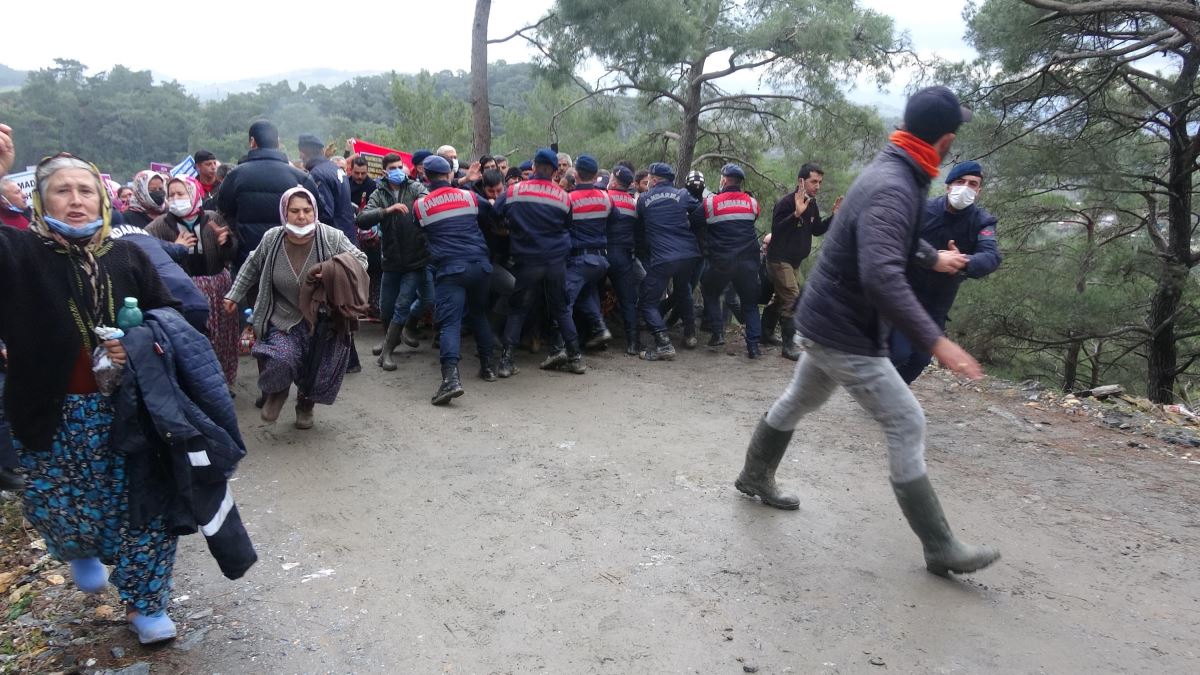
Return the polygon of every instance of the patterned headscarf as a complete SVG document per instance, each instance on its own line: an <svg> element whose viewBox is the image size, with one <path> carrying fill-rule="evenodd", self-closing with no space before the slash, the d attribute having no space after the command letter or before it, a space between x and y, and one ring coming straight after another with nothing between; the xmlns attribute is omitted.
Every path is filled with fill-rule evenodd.
<svg viewBox="0 0 1200 675"><path fill-rule="evenodd" d="M312 193L302 186L298 185L285 191L281 197L279 208L281 225L287 225L287 206L292 196L299 194L306 195L313 208L314 216L314 223L318 222L318 218L319 214L316 199Z"/></svg>
<svg viewBox="0 0 1200 675"><path fill-rule="evenodd" d="M165 191L167 177L152 170L142 170L135 175L132 182L133 198L127 209L137 212L143 213L154 218L161 215L165 212L165 200L162 206L156 204L150 196L149 184L156 177L162 179Z"/></svg>
<svg viewBox="0 0 1200 675"><path fill-rule="evenodd" d="M97 262L97 258L105 254L113 246L108 239L111 229L112 204L97 167L65 152L40 161L35 172L36 186L32 194L32 217L29 229L41 238L46 245L57 253L65 255L72 261L71 309L84 344L93 349L99 341L91 329L103 322L105 316L115 316L110 281ZM42 194L51 175L65 169L85 169L93 175L100 200L100 215L103 224L94 236L84 241L69 240L52 231L45 220L45 210Z"/></svg>
<svg viewBox="0 0 1200 675"><path fill-rule="evenodd" d="M202 209L203 201L203 189L195 178L188 176L176 176L169 179L166 185L168 193L171 184L178 182L183 184L192 202L192 209L183 218L192 218L199 214Z"/></svg>

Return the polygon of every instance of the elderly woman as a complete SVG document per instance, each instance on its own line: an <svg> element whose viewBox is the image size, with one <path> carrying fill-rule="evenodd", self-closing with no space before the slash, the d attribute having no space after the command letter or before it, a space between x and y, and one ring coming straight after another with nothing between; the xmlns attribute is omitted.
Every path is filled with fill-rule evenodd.
<svg viewBox="0 0 1200 675"><path fill-rule="evenodd" d="M99 593L110 580L119 589L132 627L144 644L174 638L176 629L167 612L177 538L169 533L160 515L141 528L130 523L124 455L108 443L114 415L108 398L99 392L92 368L92 352L100 343L93 329L99 325L114 326L123 297L136 297L144 310L175 304L145 254L131 242L109 240L111 205L98 171L92 165L63 153L37 165L32 221L27 232L0 227L0 284L7 291L0 296L0 339L8 345L8 367L5 403L15 443L27 478L23 499L26 518L42 535L52 556L69 562L75 582L84 592ZM122 366L127 358L118 340L103 343L115 365ZM105 563L113 566L111 577L106 577Z"/></svg>
<svg viewBox="0 0 1200 675"><path fill-rule="evenodd" d="M227 383L231 388L236 377L239 352L240 327L238 317L227 314L223 308L224 297L232 289L232 279L229 269L237 254L237 239L218 213L203 210L204 191L197 180L190 177L178 176L170 179L167 185L167 213L154 220L146 229L148 233L163 240L179 244L187 248L187 255L178 262L209 301L208 336L224 373Z"/></svg>
<svg viewBox="0 0 1200 675"><path fill-rule="evenodd" d="M167 178L160 173L148 169L133 175L133 198L124 212L125 223L141 227L147 227L167 210Z"/></svg>
<svg viewBox="0 0 1200 675"><path fill-rule="evenodd" d="M261 418L268 423L276 421L294 383L298 385L295 427L308 430L313 424L313 408L316 403L331 405L336 399L349 361L351 344L349 334L334 335L319 332L304 318L301 303L301 290L313 267L344 253L351 253L366 274L367 258L341 231L318 222L317 199L307 190L298 186L285 192L279 201L282 226L266 231L261 242L244 264L225 301L226 312L233 314L252 286L257 288L253 324L258 339L252 351L259 364L259 386L264 396ZM312 382L311 389L303 390L305 379Z"/></svg>

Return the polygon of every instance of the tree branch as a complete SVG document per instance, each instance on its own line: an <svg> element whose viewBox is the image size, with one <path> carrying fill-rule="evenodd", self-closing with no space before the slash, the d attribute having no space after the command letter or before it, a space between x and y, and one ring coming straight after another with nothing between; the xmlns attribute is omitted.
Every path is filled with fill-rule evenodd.
<svg viewBox="0 0 1200 675"><path fill-rule="evenodd" d="M551 12L535 23L521 28L506 37L495 39L491 39L487 40L487 44L498 44L506 42L515 38L520 37L532 41L524 33L538 28L548 21L556 17L555 13Z"/></svg>

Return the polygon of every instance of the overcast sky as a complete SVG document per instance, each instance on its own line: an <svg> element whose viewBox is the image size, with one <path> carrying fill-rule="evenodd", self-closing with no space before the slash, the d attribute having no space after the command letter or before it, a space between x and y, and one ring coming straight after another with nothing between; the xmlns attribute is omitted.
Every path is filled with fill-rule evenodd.
<svg viewBox="0 0 1200 675"><path fill-rule="evenodd" d="M320 68L350 71L468 70L474 0L408 1L388 3L322 3L319 12L292 0L206 0L175 12L162 6L71 0L48 4L36 1L6 2L4 24L23 28L5 31L0 63L25 71L51 66L55 57L76 59L97 73L119 64L183 82L211 83L270 77L297 70ZM972 53L963 42L961 11L967 0L923 0L919 2L863 0L864 5L895 17L898 28L909 32L916 50L959 59ZM553 4L552 0L494 0L489 35L499 38L537 19ZM526 61L533 52L519 40L490 48L489 60ZM329 21L332 8L353 9L339 21ZM389 33L395 39L388 47L383 40ZM854 98L870 98L870 92L861 92Z"/></svg>

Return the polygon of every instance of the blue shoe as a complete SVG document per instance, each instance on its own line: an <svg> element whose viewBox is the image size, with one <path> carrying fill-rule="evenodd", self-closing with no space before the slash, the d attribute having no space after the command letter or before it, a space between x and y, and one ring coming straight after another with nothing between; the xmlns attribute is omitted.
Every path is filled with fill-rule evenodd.
<svg viewBox="0 0 1200 675"><path fill-rule="evenodd" d="M80 591L96 595L104 591L108 582L106 569L99 559L94 557L69 561L72 577Z"/></svg>
<svg viewBox="0 0 1200 675"><path fill-rule="evenodd" d="M143 615L139 613L133 613L130 618L130 630L136 633L141 644L146 645L157 643L174 639L177 635L176 626L165 611L152 615Z"/></svg>

